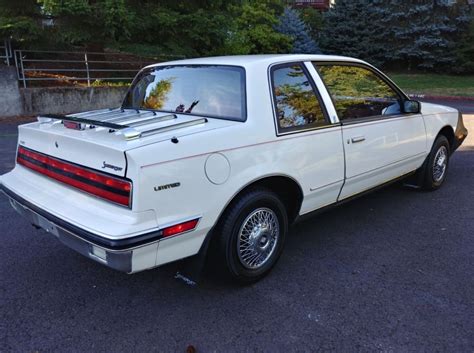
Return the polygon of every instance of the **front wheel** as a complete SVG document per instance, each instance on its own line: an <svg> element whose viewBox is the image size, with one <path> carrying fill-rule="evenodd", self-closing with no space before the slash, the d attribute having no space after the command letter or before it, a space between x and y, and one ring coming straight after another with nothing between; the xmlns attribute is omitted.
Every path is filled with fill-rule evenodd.
<svg viewBox="0 0 474 353"><path fill-rule="evenodd" d="M427 190L435 190L441 187L446 178L447 173L449 165L450 151L450 146L449 142L445 136L439 135L435 141L426 162L425 173L422 187Z"/></svg>
<svg viewBox="0 0 474 353"><path fill-rule="evenodd" d="M230 205L222 217L216 232L218 239L217 257L227 270L230 275L241 282L254 282L266 275L276 263L282 251L287 232L288 222L286 210L283 204L276 194L266 189L256 188L246 192Z"/></svg>

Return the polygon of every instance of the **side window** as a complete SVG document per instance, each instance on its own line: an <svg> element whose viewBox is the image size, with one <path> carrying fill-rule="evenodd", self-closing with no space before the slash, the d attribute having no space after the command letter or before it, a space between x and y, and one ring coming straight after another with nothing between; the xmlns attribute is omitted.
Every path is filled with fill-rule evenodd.
<svg viewBox="0 0 474 353"><path fill-rule="evenodd" d="M400 103L401 98L397 92L371 70L357 66L330 64L318 64L314 64L326 86L334 102L340 121L352 119L386 115L387 116L399 114L402 112Z"/></svg>
<svg viewBox="0 0 474 353"><path fill-rule="evenodd" d="M327 122L323 113L321 105L314 91L311 83L301 64L290 64L287 66L280 66L272 71L273 92L275 99L278 124L278 130L281 132L293 131L326 125Z"/></svg>

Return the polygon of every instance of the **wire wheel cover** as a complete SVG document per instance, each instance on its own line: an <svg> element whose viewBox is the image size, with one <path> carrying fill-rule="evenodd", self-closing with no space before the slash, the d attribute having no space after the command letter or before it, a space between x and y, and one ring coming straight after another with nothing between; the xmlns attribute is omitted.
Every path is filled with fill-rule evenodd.
<svg viewBox="0 0 474 353"><path fill-rule="evenodd" d="M433 181L438 182L442 180L445 174L447 166L448 158L448 154L447 149L445 146L441 146L438 150L436 154L434 159L433 170Z"/></svg>
<svg viewBox="0 0 474 353"><path fill-rule="evenodd" d="M253 270L258 269L267 263L274 252L280 235L280 228L278 218L273 210L267 208L259 208L250 213L244 221L240 229L237 244L237 251L241 264L245 267Z"/></svg>

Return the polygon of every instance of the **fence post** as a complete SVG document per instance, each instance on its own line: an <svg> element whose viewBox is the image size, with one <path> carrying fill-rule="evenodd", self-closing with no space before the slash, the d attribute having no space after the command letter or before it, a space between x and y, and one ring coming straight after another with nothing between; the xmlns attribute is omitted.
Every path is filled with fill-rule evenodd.
<svg viewBox="0 0 474 353"><path fill-rule="evenodd" d="M85 52L84 55L86 69L87 77L87 84L89 88L90 86L90 77L89 68L87 52Z"/></svg>
<svg viewBox="0 0 474 353"><path fill-rule="evenodd" d="M9 40L5 39L4 41L5 49L5 53L7 66L10 66L10 51L12 50L9 50L9 42L10 44Z"/></svg>
<svg viewBox="0 0 474 353"><path fill-rule="evenodd" d="M20 60L20 64L22 76L23 84L24 88L26 88L26 80L25 76L24 67L22 51L20 49L18 52L20 57L19 60Z"/></svg>
<svg viewBox="0 0 474 353"><path fill-rule="evenodd" d="M13 59L13 52L12 50L11 39L8 39L9 55L11 59L12 61Z"/></svg>
<svg viewBox="0 0 474 353"><path fill-rule="evenodd" d="M20 80L20 71L19 71L20 69L18 64L17 55L17 50L15 50L12 55L14 60L17 74L17 79Z"/></svg>

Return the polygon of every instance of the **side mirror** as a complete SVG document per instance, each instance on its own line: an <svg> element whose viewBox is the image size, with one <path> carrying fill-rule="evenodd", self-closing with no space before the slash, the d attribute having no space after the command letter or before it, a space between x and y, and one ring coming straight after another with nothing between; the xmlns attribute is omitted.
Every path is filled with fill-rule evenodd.
<svg viewBox="0 0 474 353"><path fill-rule="evenodd" d="M411 100L406 100L408 101L404 101L404 112L407 113L417 114L421 112L421 105L419 101Z"/></svg>

